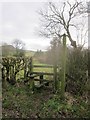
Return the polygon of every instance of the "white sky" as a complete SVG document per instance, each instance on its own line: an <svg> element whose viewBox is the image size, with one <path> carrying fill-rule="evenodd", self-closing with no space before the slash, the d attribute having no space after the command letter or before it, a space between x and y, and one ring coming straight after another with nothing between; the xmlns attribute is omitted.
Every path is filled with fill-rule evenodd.
<svg viewBox="0 0 90 120"><path fill-rule="evenodd" d="M11 44L14 39L19 39L23 41L26 45L26 49L35 50L40 49L42 50L46 50L49 45L50 41L49 39L39 37L37 31L38 33L39 25L39 16L37 12L35 11L37 11L44 6L44 2L48 0L33 0L33 2L29 0L0 0L1 4L0 2L0 24L1 28L0 29L0 45L2 40L2 42L6 42L10 44ZM61 1L59 0L52 0L55 1ZM72 1L74 0L69 0Z"/></svg>
<svg viewBox="0 0 90 120"><path fill-rule="evenodd" d="M2 40L2 42L6 42L11 43L15 38L16 40L16 38L21 40L25 42L26 46L26 49L33 49L31 50L44 49L42 50L46 49L49 44L50 40L44 39L46 38L41 38L39 37L37 31L38 33L39 25L39 17L37 12L36 12L43 4L42 2L38 3L40 2L4 2L6 3L2 3L2 31L1 29L2 33L1 36L0 36Z"/></svg>

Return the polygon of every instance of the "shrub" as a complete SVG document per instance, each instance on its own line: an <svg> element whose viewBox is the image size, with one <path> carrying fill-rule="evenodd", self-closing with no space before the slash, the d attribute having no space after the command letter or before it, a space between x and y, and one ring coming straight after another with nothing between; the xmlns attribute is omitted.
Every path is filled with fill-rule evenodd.
<svg viewBox="0 0 90 120"><path fill-rule="evenodd" d="M67 79L67 91L72 92L76 94L79 92L81 94L84 92L86 83L87 82L87 78L86 73L88 69L88 50L82 49L84 50L80 50L80 48L76 48L69 52L67 66L68 70L67 68L67 73L73 78L75 79L71 80L73 79Z"/></svg>

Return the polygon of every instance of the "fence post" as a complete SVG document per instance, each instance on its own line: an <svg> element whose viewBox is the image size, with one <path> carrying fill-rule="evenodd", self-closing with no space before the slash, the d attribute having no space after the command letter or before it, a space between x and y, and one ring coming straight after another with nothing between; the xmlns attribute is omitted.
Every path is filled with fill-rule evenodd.
<svg viewBox="0 0 90 120"><path fill-rule="evenodd" d="M30 63L29 68L30 76L32 74L33 70L33 65L32 56L30 59L30 62L29 65Z"/></svg>
<svg viewBox="0 0 90 120"><path fill-rule="evenodd" d="M64 34L63 37L63 49L62 60L62 64L61 77L61 98L64 99L65 91L65 83L66 85L65 81L66 67L66 34Z"/></svg>
<svg viewBox="0 0 90 120"><path fill-rule="evenodd" d="M54 91L55 93L58 89L58 85L57 76L57 67L58 66L54 65Z"/></svg>
<svg viewBox="0 0 90 120"><path fill-rule="evenodd" d="M43 80L43 74L40 75L40 80ZM42 81L39 82L42 83Z"/></svg>
<svg viewBox="0 0 90 120"><path fill-rule="evenodd" d="M31 56L29 64L29 73L31 77L33 70L33 60ZM30 87L33 92L34 89L34 79L31 79L30 83Z"/></svg>

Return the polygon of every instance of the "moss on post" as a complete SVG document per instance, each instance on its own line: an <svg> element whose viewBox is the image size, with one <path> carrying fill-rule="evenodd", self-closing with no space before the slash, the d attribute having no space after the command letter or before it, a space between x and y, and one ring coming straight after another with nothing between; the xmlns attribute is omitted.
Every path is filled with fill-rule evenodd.
<svg viewBox="0 0 90 120"><path fill-rule="evenodd" d="M66 34L64 34L63 37L63 48L62 53L63 51L62 58L62 64L61 77L61 98L64 99L65 91L65 83L66 85L65 80L66 66Z"/></svg>

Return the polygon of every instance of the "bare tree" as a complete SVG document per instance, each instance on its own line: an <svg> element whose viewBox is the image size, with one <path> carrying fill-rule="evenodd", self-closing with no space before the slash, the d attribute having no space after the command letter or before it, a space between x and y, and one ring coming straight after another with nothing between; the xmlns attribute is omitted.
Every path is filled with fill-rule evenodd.
<svg viewBox="0 0 90 120"><path fill-rule="evenodd" d="M66 34L68 37L70 41L72 46L75 47L77 47L76 43L77 42L73 40L71 33L70 28L73 27L77 28L76 24L72 21L81 15L85 12L85 10L82 4L82 2L79 2L75 1L74 4L71 4L71 3L67 1L68 2L63 2L62 6L61 4L60 6L58 2L58 5L52 2L49 2L48 5L48 10L46 11L42 10L38 13L40 14L42 19L41 34L45 35L46 36L58 36L60 39L61 35L61 34L66 33Z"/></svg>
<svg viewBox="0 0 90 120"><path fill-rule="evenodd" d="M17 39L16 38L13 42L14 47L18 49L23 49L25 45L21 40Z"/></svg>
<svg viewBox="0 0 90 120"><path fill-rule="evenodd" d="M16 56L20 57L24 56L25 51L24 50L25 44L23 43L24 42L18 39L15 39L13 42L13 46L15 47L16 51L15 57Z"/></svg>

